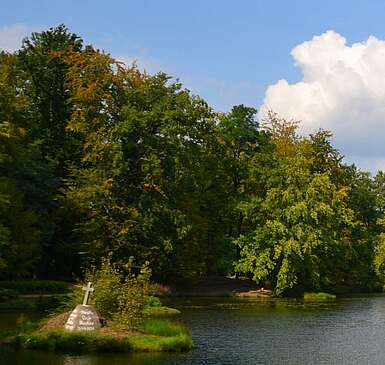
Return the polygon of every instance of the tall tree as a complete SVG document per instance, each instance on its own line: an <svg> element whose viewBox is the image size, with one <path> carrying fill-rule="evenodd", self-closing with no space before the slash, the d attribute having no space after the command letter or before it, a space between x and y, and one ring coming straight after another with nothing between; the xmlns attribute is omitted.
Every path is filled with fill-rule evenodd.
<svg viewBox="0 0 385 365"><path fill-rule="evenodd" d="M240 272L251 273L256 281L262 284L269 280L278 295L299 287L310 289L326 288L336 277L335 265L344 259L348 253L351 242L351 230L355 225L353 212L348 205L348 187L336 187L329 172L320 172L314 165L316 161L314 157L318 155L318 146L313 144L314 139L299 138L295 133L295 125L273 116L272 125L272 140L276 150L272 156L275 160L275 167L269 170L265 195L244 205L244 213L252 228L245 234L240 236L236 241L241 250L241 258L237 264L237 268Z"/></svg>
<svg viewBox="0 0 385 365"><path fill-rule="evenodd" d="M18 177L18 171L24 171L24 176L28 175L27 167L32 161L33 149L25 143L25 130L22 125L28 114L28 98L24 95L22 81L16 67L16 58L12 55L1 53L0 58L0 278L20 277L30 274L33 270L40 253L39 246L39 231L36 225L38 216L26 202L21 188L22 182Z"/></svg>
<svg viewBox="0 0 385 365"><path fill-rule="evenodd" d="M34 145L35 157L31 159L32 163L16 173L27 204L40 215L39 224L41 232L41 253L38 274L45 276L59 275L68 277L78 267L76 241L72 232L74 223L76 219L76 212L63 199L62 190L71 166L80 162L82 151L82 140L79 135L67 130L67 126L72 112L72 106L70 102L70 92L66 85L68 71L70 66L68 62L70 54L82 52L82 40L76 35L68 31L63 24L42 32L34 33L28 38L24 39L21 50L16 53L17 59L16 67L23 82L22 91L29 101L27 118L23 118L23 127L26 131L25 140L30 146Z"/></svg>
<svg viewBox="0 0 385 365"><path fill-rule="evenodd" d="M206 272L207 238L207 223L202 217L202 200L199 193L207 194L207 190L213 189L204 166L204 158L209 156L208 141L215 128L215 119L204 101L191 95L178 84L169 84L169 77L163 74L152 76L140 73L135 67L126 69L107 55L88 48L83 54L74 56L69 82L73 95L71 101L75 106L70 125L71 130L84 134L85 141L82 167L74 172L75 177L68 195L79 205L86 217L81 226L87 252L97 259L113 251L115 260L123 262L132 256L140 263L146 260L151 262L155 274L176 273L182 277L196 276Z"/></svg>

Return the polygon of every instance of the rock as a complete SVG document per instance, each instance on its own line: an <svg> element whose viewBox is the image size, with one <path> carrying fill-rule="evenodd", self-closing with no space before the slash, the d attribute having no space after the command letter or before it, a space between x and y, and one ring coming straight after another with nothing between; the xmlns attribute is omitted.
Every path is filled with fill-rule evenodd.
<svg viewBox="0 0 385 365"><path fill-rule="evenodd" d="M235 293L235 296L240 297L270 297L272 294L272 290L268 289L261 288L257 290L250 290L245 292L241 292Z"/></svg>
<svg viewBox="0 0 385 365"><path fill-rule="evenodd" d="M79 304L71 313L64 327L66 329L72 331L93 331L100 328L101 326L100 320L95 308L91 305L87 305Z"/></svg>

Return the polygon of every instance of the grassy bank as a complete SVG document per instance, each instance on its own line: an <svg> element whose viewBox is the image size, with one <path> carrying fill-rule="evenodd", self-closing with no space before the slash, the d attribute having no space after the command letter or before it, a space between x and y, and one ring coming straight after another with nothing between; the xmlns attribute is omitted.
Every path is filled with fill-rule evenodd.
<svg viewBox="0 0 385 365"><path fill-rule="evenodd" d="M312 292L305 292L303 298L305 302L310 302L327 301L334 300L336 299L336 295L328 293L322 292L316 292L318 293Z"/></svg>
<svg viewBox="0 0 385 365"><path fill-rule="evenodd" d="M71 284L67 282L51 280L45 280L29 279L27 280L4 281L0 281L0 289L4 289L11 290L18 294L38 294L61 293L65 293L70 290Z"/></svg>
<svg viewBox="0 0 385 365"><path fill-rule="evenodd" d="M159 351L170 352L178 352L187 351L192 348L192 339L188 330L184 325L166 320L156 319L149 319L144 321L138 331L131 331L123 330L113 326L109 327L105 327L99 330L91 332L72 332L66 331L60 327L54 328L47 328L43 325L37 330L33 330L29 333L25 332L16 334L3 339L3 343L7 343L22 348L66 352L74 353L83 352L155 352Z"/></svg>
<svg viewBox="0 0 385 365"><path fill-rule="evenodd" d="M47 280L31 280L0 281L0 310L18 309L19 310L37 310L41 311L50 310L59 306L63 300L63 296L66 296L70 289L71 285L67 282Z"/></svg>
<svg viewBox="0 0 385 365"><path fill-rule="evenodd" d="M22 297L18 297L2 301L0 301L0 310L27 310L44 312L47 311L51 311L56 308L62 305L63 300L62 296L53 295L48 297L46 296L40 296L29 298Z"/></svg>

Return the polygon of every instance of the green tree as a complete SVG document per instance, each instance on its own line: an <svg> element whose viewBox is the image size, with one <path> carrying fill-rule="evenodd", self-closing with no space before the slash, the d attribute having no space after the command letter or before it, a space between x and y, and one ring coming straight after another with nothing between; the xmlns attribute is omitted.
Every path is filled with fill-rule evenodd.
<svg viewBox="0 0 385 365"><path fill-rule="evenodd" d="M241 258L236 265L238 272L251 273L255 281L263 284L267 281L271 282L277 295L284 294L294 288L318 289L328 287L336 278L335 267L348 255L351 242L351 230L354 226L354 212L348 207L349 187L337 187L329 172L318 172L314 165L314 158L317 154L317 146L312 143L314 139L299 138L295 133L296 125L273 116L271 126L272 140L276 150L272 156L275 160L275 167L269 169L265 196L252 198L249 203L243 205L245 216L249 221L250 230L235 241L241 248Z"/></svg>
<svg viewBox="0 0 385 365"><path fill-rule="evenodd" d="M70 33L64 25L61 25L42 32L35 32L29 37L24 39L21 50L17 54L20 69L24 72L24 77L28 82L25 88L31 102L29 111L32 115L28 129L28 138L40 143L40 149L44 157L55 164L55 175L59 177L66 177L68 165L81 156L81 142L76 134L67 132L66 128L72 112L72 107L69 102L70 94L66 84L67 73L69 68L68 59L69 54L81 52L82 46L82 41L76 34Z"/></svg>
<svg viewBox="0 0 385 365"><path fill-rule="evenodd" d="M85 140L82 167L75 170L68 196L79 206L85 217L80 227L85 244L83 249L98 260L108 252L114 252L114 260L123 262L133 255L139 264L148 260L156 275L175 273L182 277L199 276L206 271L208 230L206 221L202 216L206 202L200 196L201 192L206 197L213 188L204 158L214 159L208 145L215 130L215 118L205 102L199 98L192 96L177 83L171 83L165 74L149 75L140 73L135 67L125 68L105 54L89 49L82 54L74 55L69 75L69 86L73 93L71 101L75 107L69 128L84 135Z"/></svg>
<svg viewBox="0 0 385 365"><path fill-rule="evenodd" d="M72 106L70 102L70 92L66 85L67 75L69 67L68 61L71 54L82 52L82 40L76 35L68 31L64 24L39 33L34 33L23 41L22 48L16 54L17 61L15 66L22 84L20 89L28 100L27 112L21 123L25 132L25 142L31 147L29 163L14 171L15 180L19 181L18 185L23 192L27 204L39 214L40 218L38 223L41 233L40 245L42 246L37 275L52 276L58 275L69 277L74 272L79 272L77 254L76 236L73 232L73 227L77 218L76 212L70 204L64 200L64 196L62 192L64 182L68 177L70 167L74 164L79 164L82 152L82 140L78 134L68 131L67 127L72 111Z"/></svg>
<svg viewBox="0 0 385 365"><path fill-rule="evenodd" d="M22 92L19 75L15 67L16 60L14 56L4 53L0 55L0 278L12 278L26 276L32 272L40 252L38 243L39 231L36 226L37 214L28 205L19 186L20 182L16 177L16 171L25 170L23 166L29 163L32 150L24 142L25 130L20 126L28 112L28 100Z"/></svg>

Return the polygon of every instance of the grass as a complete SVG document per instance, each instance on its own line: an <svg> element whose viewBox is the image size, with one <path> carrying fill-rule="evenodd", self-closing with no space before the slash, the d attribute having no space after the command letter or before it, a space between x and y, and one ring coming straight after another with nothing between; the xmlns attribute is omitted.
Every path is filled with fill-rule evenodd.
<svg viewBox="0 0 385 365"><path fill-rule="evenodd" d="M145 336L138 336L132 337L132 342L134 349L141 351L187 351L191 349L193 345L191 335L188 329L182 324L161 319L153 319L146 319L141 325L140 330L146 334Z"/></svg>
<svg viewBox="0 0 385 365"><path fill-rule="evenodd" d="M327 301L334 300L336 299L336 295L322 292L317 292L319 293L304 293L304 300L307 301Z"/></svg>
<svg viewBox="0 0 385 365"><path fill-rule="evenodd" d="M145 333L151 335L168 337L177 336L183 334L189 334L188 329L183 325L179 323L169 321L161 319L146 319L140 327L140 330Z"/></svg>
<svg viewBox="0 0 385 365"><path fill-rule="evenodd" d="M24 332L11 336L8 333L8 338L2 339L3 343L9 343L23 348L54 351L71 353L88 352L159 352L157 351L178 352L187 351L191 349L193 345L191 336L189 331L184 325L164 320L156 319L149 319L143 322L139 332L133 333L131 332L115 334L113 327L110 332L82 332L78 331L70 332L60 328L55 328L47 330L36 330L36 326L29 326Z"/></svg>
<svg viewBox="0 0 385 365"><path fill-rule="evenodd" d="M146 316L153 316L151 317L161 316L174 315L182 313L178 310L177 309L164 306L160 306L158 307L148 307L143 310L145 311L143 311Z"/></svg>
<svg viewBox="0 0 385 365"><path fill-rule="evenodd" d="M185 334L181 334L176 336L166 337L148 335L140 336L134 336L130 338L130 342L133 346L133 350L139 352L183 352L188 351L193 347L191 336Z"/></svg>
<svg viewBox="0 0 385 365"><path fill-rule="evenodd" d="M132 351L133 349L128 337L117 338L109 334L103 334L96 332L69 332L57 329L44 332L35 332L29 335L20 335L15 337L14 342L18 346L29 349L48 350L52 351L76 353L80 352L89 351L117 352L128 351Z"/></svg>

